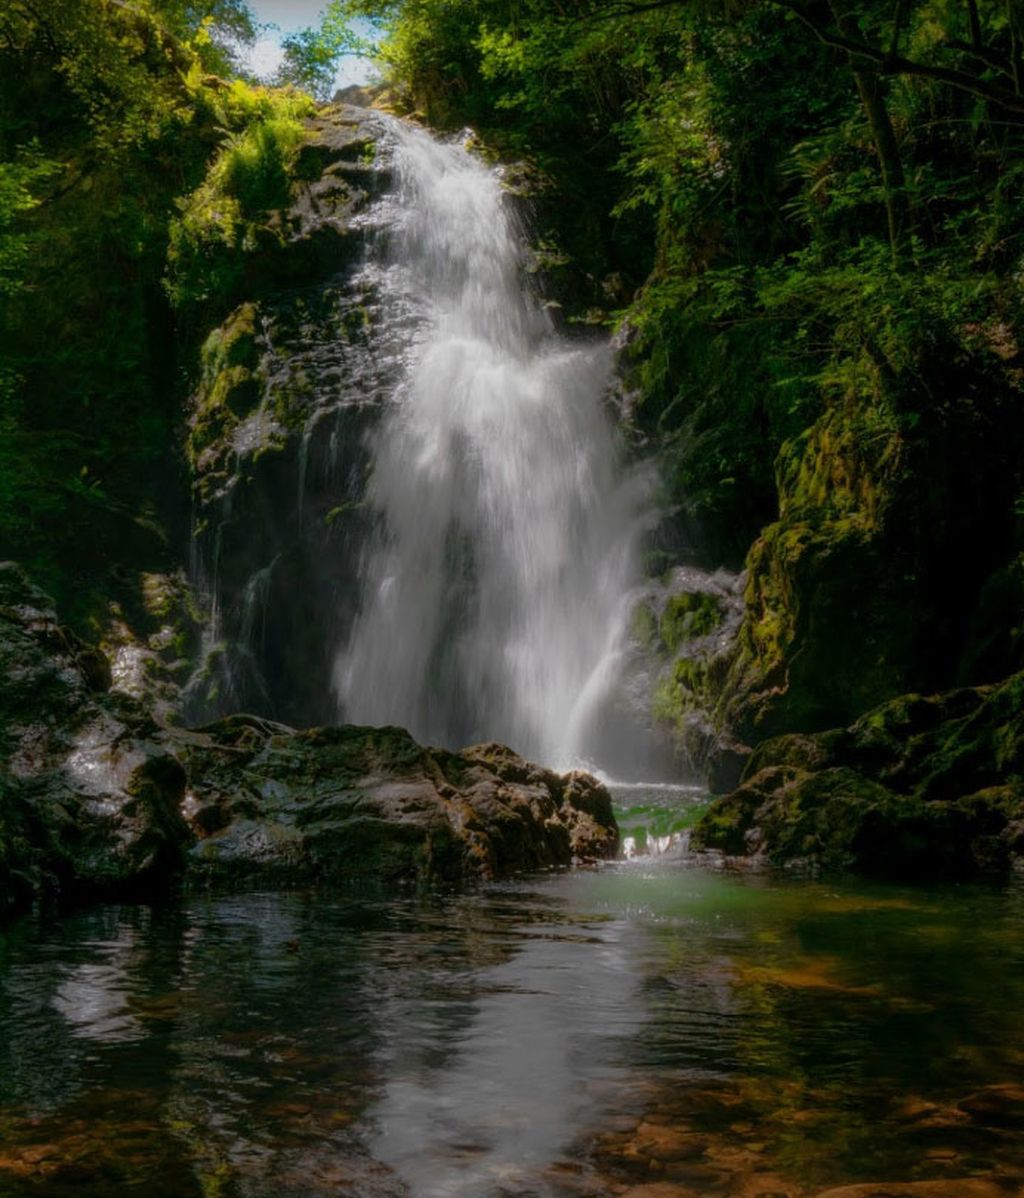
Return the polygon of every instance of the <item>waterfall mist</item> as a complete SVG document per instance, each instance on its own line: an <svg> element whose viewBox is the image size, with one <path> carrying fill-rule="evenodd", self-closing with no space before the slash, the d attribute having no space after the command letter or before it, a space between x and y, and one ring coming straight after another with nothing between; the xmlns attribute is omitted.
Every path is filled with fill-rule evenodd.
<svg viewBox="0 0 1024 1198"><path fill-rule="evenodd" d="M588 762L614 769L607 750L616 737L607 707L622 674L631 592L639 577L638 547L651 510L649 475L626 466L606 404L613 356L606 340L574 341L559 334L524 280L524 239L496 174L460 145L442 143L416 127L392 120L387 130L396 188L385 199L384 250L366 267L381 298L382 336L399 365L396 384L369 442L372 470L366 496L374 526L360 560L358 611L337 653L333 678L342 720L403 725L421 740L454 746L494 738L553 766Z"/></svg>

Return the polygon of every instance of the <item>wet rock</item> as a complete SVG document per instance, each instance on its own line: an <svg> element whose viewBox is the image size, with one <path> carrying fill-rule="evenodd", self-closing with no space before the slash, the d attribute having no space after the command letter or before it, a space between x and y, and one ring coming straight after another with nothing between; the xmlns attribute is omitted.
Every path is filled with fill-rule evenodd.
<svg viewBox="0 0 1024 1198"><path fill-rule="evenodd" d="M562 776L526 762L504 746L487 744L455 753L421 747L402 729L345 726L297 731L256 717L236 715L202 729L180 747L189 772L189 808L198 842L191 853L190 868L197 878L214 882L293 882L356 877L461 880L612 856L619 847L608 793L594 778L578 772Z"/></svg>
<svg viewBox="0 0 1024 1198"><path fill-rule="evenodd" d="M707 758L707 785L711 794L715 795L729 793L739 785L751 753L749 747L722 735L716 743Z"/></svg>
<svg viewBox="0 0 1024 1198"><path fill-rule="evenodd" d="M791 734L762 743L752 754L739 788L714 802L695 829L691 842L696 849L710 848L735 856L763 855L773 862L856 869L878 875L962 877L1011 869L1021 860L1024 838L1024 675L1017 675L997 686L961 689L933 696L905 695L868 712L850 727L811 735Z"/></svg>
<svg viewBox="0 0 1024 1198"><path fill-rule="evenodd" d="M400 728L332 727L301 731L253 716L234 715L196 732L158 723L144 705L127 693L100 689L110 681L101 656L59 624L50 600L13 563L0 564L0 913L49 895L65 900L135 893L165 884L187 868L204 881L272 884L360 878L456 881L611 857L620 844L608 791L581 771L560 775L525 761L505 746L485 743L456 753L422 747Z"/></svg>
<svg viewBox="0 0 1024 1198"><path fill-rule="evenodd" d="M195 595L182 570L171 573L140 573L131 603L123 599L110 601L98 655L108 666L108 687L137 699L161 724L180 722L181 690L192 674L201 642L201 618Z"/></svg>
<svg viewBox="0 0 1024 1198"><path fill-rule="evenodd" d="M189 835L179 811L185 780L183 767L160 742L158 729L141 705L128 696L106 691L111 679L101 655L59 624L50 599L30 583L16 564L0 563L0 913L47 895L63 898L134 891L165 879L179 866Z"/></svg>
<svg viewBox="0 0 1024 1198"><path fill-rule="evenodd" d="M673 1182L660 1181L631 1187L621 1192L623 1198L697 1198L701 1191Z"/></svg>
<svg viewBox="0 0 1024 1198"><path fill-rule="evenodd" d="M633 639L644 652L653 684L651 706L655 722L670 733L676 755L694 770L707 776L712 793L723 793L737 785L750 749L728 733L715 711L735 654L736 640L743 612L743 577L719 570L713 574L691 567L679 567L660 585L652 584L633 610Z"/></svg>
<svg viewBox="0 0 1024 1198"><path fill-rule="evenodd" d="M960 1111L985 1125L1011 1129L1024 1129L1024 1085L1017 1083L1005 1083L985 1087L964 1098L958 1105Z"/></svg>
<svg viewBox="0 0 1024 1198"><path fill-rule="evenodd" d="M683 1126L648 1121L641 1124L636 1131L633 1142L635 1149L639 1154L664 1162L688 1161L703 1157L708 1147L707 1138Z"/></svg>

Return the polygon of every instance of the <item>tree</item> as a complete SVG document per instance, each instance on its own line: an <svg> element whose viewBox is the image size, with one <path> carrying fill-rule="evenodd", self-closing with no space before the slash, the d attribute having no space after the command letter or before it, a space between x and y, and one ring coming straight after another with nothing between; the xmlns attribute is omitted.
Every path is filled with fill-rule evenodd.
<svg viewBox="0 0 1024 1198"><path fill-rule="evenodd" d="M352 14L344 0L332 0L322 15L319 28L307 27L283 38L284 59L277 75L277 83L292 84L310 92L316 99L325 100L330 98L341 57L348 55L368 56L374 52L370 42L352 28Z"/></svg>

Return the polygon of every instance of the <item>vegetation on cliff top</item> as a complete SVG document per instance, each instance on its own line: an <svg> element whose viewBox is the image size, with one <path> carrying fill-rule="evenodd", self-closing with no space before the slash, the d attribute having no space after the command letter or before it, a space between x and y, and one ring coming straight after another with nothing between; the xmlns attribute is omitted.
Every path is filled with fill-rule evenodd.
<svg viewBox="0 0 1024 1198"><path fill-rule="evenodd" d="M310 97L221 78L237 71L236 48L255 33L251 12L241 0L163 0L129 5L110 0L13 0L0 19L0 554L20 559L82 628L138 570L166 568L180 561L188 508L178 443L186 362L179 357L181 322L174 312L221 283L216 245L234 246L258 224L261 207L275 202L282 183L282 160L302 133L298 119L313 110ZM219 185L221 202L215 218L199 202ZM169 247L174 252L170 284L166 284Z"/></svg>

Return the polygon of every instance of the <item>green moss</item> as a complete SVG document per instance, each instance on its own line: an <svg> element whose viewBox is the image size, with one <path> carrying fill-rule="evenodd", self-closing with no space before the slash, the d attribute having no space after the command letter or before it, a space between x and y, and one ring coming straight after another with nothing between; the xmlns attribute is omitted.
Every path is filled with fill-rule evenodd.
<svg viewBox="0 0 1024 1198"><path fill-rule="evenodd" d="M258 311L254 304L246 303L237 308L222 325L209 334L200 351L200 384L195 397L189 441L190 458L195 465L204 450L226 435L246 416L257 407L262 397L263 383L259 370Z"/></svg>
<svg viewBox="0 0 1024 1198"><path fill-rule="evenodd" d="M709 592L684 592L670 597L661 615L659 626L660 637L669 652L674 653L687 641L706 636L720 626L724 614L721 601L717 595Z"/></svg>
<svg viewBox="0 0 1024 1198"><path fill-rule="evenodd" d="M698 850L714 849L732 856L742 855L746 850L746 833L752 825L754 812L756 808L756 795L746 790L739 790L730 795L715 800L702 812L693 829L690 846Z"/></svg>
<svg viewBox="0 0 1024 1198"><path fill-rule="evenodd" d="M828 410L810 430L781 447L776 467L781 517L764 530L749 552L745 616L739 637L740 654L730 682L729 719L744 738L756 740L790 728L811 730L847 721L900 688L902 677L891 665L905 655L911 636L907 609L897 606L903 582L890 567L890 512L907 475L900 469L893 425L884 416L865 414L843 401Z"/></svg>
<svg viewBox="0 0 1024 1198"><path fill-rule="evenodd" d="M369 311L363 304L347 310L343 317L343 323L347 333L358 335L364 334L369 331L372 322Z"/></svg>
<svg viewBox="0 0 1024 1198"><path fill-rule="evenodd" d="M185 312L195 309L216 314L240 298L251 257L282 247L285 233L276 214L290 203L293 189L292 170L307 134L302 120L313 112L310 99L288 90L252 89L253 103L235 118L240 126L224 140L201 185L181 201L179 217L171 223L166 287L174 307Z"/></svg>
<svg viewBox="0 0 1024 1198"><path fill-rule="evenodd" d="M707 690L709 663L703 658L681 658L673 662L667 677L660 678L655 687L652 702L652 713L655 719L678 727L687 715L695 711L707 711L710 705Z"/></svg>
<svg viewBox="0 0 1024 1198"><path fill-rule="evenodd" d="M347 516L364 509L366 502L359 500L353 500L334 507L325 513L324 522L328 527L332 527L337 521L342 520Z"/></svg>
<svg viewBox="0 0 1024 1198"><path fill-rule="evenodd" d="M293 366L289 371L286 381L276 383L273 392L273 409L275 417L286 428L298 429L302 425L309 411L311 400L315 397L316 383L302 366Z"/></svg>
<svg viewBox="0 0 1024 1198"><path fill-rule="evenodd" d="M238 307L224 323L210 333L200 351L200 363L204 381L208 382L225 367L240 366L252 369L258 364L258 350L256 341L258 312L255 304L249 302Z"/></svg>
<svg viewBox="0 0 1024 1198"><path fill-rule="evenodd" d="M1024 850L1024 676L1018 674L997 687L965 688L931 696L903 695L866 714L851 727L812 735L788 735L762 743L751 757L741 785L733 794L712 803L698 830L697 843L732 853L747 853L757 846L779 864L797 860L885 875L962 877L985 872L1005 872Z"/></svg>
<svg viewBox="0 0 1024 1198"><path fill-rule="evenodd" d="M633 640L639 645L645 648L653 648L657 646L658 636L658 622L657 617L649 602L645 601L635 605L631 614L631 628Z"/></svg>

